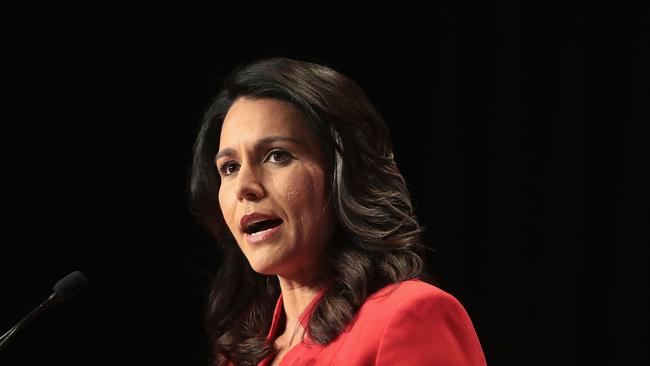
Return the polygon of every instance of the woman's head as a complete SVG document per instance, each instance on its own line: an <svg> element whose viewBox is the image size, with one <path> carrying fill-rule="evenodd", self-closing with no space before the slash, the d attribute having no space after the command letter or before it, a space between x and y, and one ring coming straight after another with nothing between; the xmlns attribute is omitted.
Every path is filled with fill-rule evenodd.
<svg viewBox="0 0 650 366"><path fill-rule="evenodd" d="M283 58L274 58L251 63L234 71L207 111L195 144L190 183L191 201L201 220L218 239L223 250L219 272L213 282L206 315L206 328L218 363L255 364L275 350L264 335L268 329L279 289L271 274L299 277L314 269L328 277L332 285L316 307L309 322L309 332L312 339L321 344L329 343L346 327L369 294L388 284L422 275L420 231L403 178L395 164L388 130L384 121L355 82L326 66Z"/></svg>
<svg viewBox="0 0 650 366"><path fill-rule="evenodd" d="M265 197L251 199L237 198L235 181L241 182L240 176L225 176L217 168L232 159L221 155L215 165L217 152L234 150L234 144L254 145L258 140L274 136L273 129L282 128L301 135L302 143L308 143L309 159L314 165L303 170L310 173L310 180L300 181L309 189L290 192L298 181L298 177L283 176L284 182L275 184L283 187L285 200L291 203L291 197L303 200L311 210L324 210L322 220L327 221L330 214L337 232L369 245L404 233L403 229L412 234L417 234L419 229L412 216L410 199L402 177L394 163L389 132L383 120L354 81L326 66L283 58L276 58L256 62L237 69L225 82L222 90L208 110L196 143L190 187L193 201L203 221L219 238L223 245L229 245L234 237L247 255L246 248L252 253L261 246L248 246L237 225L241 216L260 209L262 213L273 208L261 202ZM244 171L246 179L258 179L258 174L283 171L283 167L270 161L260 164L270 150L255 156L258 169ZM321 230L309 232L319 235L314 251L320 251L320 239L331 234L327 224ZM277 141L264 147L282 146L296 148L301 145L287 141ZM266 266L254 260L250 265L264 273L268 273ZM246 168L242 156L234 160L238 167ZM258 182L250 187L264 190ZM323 177L315 180L316 168ZM239 115L247 118L243 123ZM235 201L240 202L235 210Z"/></svg>
<svg viewBox="0 0 650 366"><path fill-rule="evenodd" d="M323 267L324 249L330 239L334 226L333 212L328 204L327 171L327 160L320 142L305 120L302 112L289 103L275 99L253 99L243 96L236 99L230 108L222 124L218 153L215 160L221 179L218 196L219 206L225 222L251 266L256 272L266 274L279 274L286 278L310 280L313 273Z"/></svg>

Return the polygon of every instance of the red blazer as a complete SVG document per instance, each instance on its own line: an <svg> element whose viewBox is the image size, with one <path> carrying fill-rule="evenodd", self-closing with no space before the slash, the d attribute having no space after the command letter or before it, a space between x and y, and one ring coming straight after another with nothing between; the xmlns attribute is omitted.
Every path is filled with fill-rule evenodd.
<svg viewBox="0 0 650 366"><path fill-rule="evenodd" d="M389 365L393 366L436 365L473 366L486 364L482 349L470 319L462 306L454 297L438 288L418 280L409 280L401 283L389 285L369 297L348 326L334 341L324 346L317 344L310 339L307 332L304 339L285 354L281 362L281 366L314 365ZM268 338L273 340L284 311L281 294L277 302L271 327ZM321 290L300 320L302 325L306 328L312 309L325 291ZM267 366L273 357L269 356L258 365Z"/></svg>

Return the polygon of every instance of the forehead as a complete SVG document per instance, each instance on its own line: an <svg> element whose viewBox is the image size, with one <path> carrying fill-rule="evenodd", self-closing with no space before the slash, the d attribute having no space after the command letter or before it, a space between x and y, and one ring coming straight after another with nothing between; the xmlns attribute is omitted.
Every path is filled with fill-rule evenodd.
<svg viewBox="0 0 650 366"><path fill-rule="evenodd" d="M253 140L271 135L283 135L311 140L314 137L301 111L286 102L273 99L254 99L242 97L237 99L230 108L224 120L221 131L220 142L221 146L239 142L243 139L249 139Z"/></svg>

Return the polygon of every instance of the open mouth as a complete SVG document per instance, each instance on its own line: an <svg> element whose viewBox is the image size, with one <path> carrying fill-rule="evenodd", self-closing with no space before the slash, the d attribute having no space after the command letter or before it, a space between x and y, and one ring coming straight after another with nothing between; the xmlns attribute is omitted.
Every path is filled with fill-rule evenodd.
<svg viewBox="0 0 650 366"><path fill-rule="evenodd" d="M284 222L280 219L270 219L266 220L255 222L248 225L243 231L248 234L252 234L271 229L278 226Z"/></svg>

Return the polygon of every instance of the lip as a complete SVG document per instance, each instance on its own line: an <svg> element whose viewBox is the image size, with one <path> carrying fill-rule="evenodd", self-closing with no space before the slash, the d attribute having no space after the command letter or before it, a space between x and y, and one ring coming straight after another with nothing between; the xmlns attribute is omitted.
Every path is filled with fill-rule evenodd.
<svg viewBox="0 0 650 366"><path fill-rule="evenodd" d="M279 217L278 216L259 213L257 212L253 212L253 213L246 215L242 216L240 220L240 230L245 233L244 229L248 226L249 223L253 221L257 221L269 219L279 219Z"/></svg>
<svg viewBox="0 0 650 366"><path fill-rule="evenodd" d="M252 244L258 244L271 238L275 234L279 231L281 224L277 226L260 232L258 232L253 234L245 233L245 239L247 243Z"/></svg>

